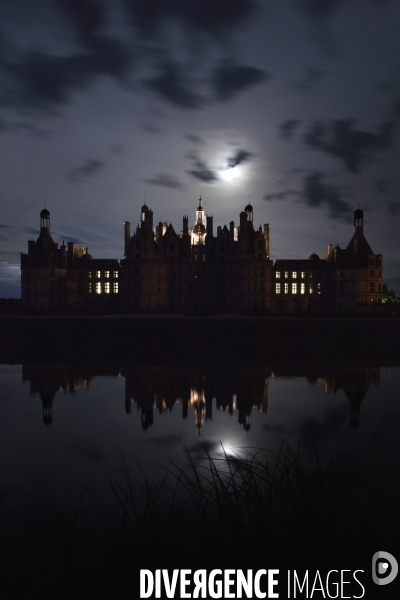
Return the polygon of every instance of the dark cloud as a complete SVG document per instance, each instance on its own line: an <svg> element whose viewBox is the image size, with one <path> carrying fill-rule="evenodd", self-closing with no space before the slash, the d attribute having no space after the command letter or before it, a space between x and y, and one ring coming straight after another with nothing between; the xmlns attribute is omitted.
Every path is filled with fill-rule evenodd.
<svg viewBox="0 0 400 600"><path fill-rule="evenodd" d="M267 79L270 75L266 72L257 68L229 62L221 65L214 69L211 80L212 87L215 95L218 100L225 101L230 100L238 93L249 87Z"/></svg>
<svg viewBox="0 0 400 600"><path fill-rule="evenodd" d="M295 82L295 87L301 91L310 92L314 91L316 85L321 82L325 74L325 71L316 68L310 67L305 70L304 78L300 79Z"/></svg>
<svg viewBox="0 0 400 600"><path fill-rule="evenodd" d="M52 56L39 52L26 52L23 58L19 63L12 62L2 65L7 76L7 87L3 94L2 103L19 107L28 106L32 108L43 110L50 110L54 105L67 104L70 100L72 91L85 89L93 81L94 77L100 75L101 70L92 57L83 54L69 57L59 56Z"/></svg>
<svg viewBox="0 0 400 600"><path fill-rule="evenodd" d="M27 122L7 122L1 119L0 120L0 131L6 132L17 133L27 133L37 137L43 138L49 136L49 131L39 127Z"/></svg>
<svg viewBox="0 0 400 600"><path fill-rule="evenodd" d="M379 192L383 194L386 194L387 192L387 180L384 178L380 178L374 182L375 189Z"/></svg>
<svg viewBox="0 0 400 600"><path fill-rule="evenodd" d="M22 233L38 236L39 232L39 222L38 224L38 228L29 227L25 227L21 228Z"/></svg>
<svg viewBox="0 0 400 600"><path fill-rule="evenodd" d="M88 247L88 239L82 238L77 235L73 235L72 230L67 233L62 231L52 229L52 234L55 239L59 240L63 240L64 242L68 241L72 241L76 245L82 246L84 247ZM91 243L100 238L104 238L107 236L91 236Z"/></svg>
<svg viewBox="0 0 400 600"><path fill-rule="evenodd" d="M354 128L357 122L353 119L343 119L341 120L332 120L328 125L321 121L317 121L312 124L304 138L304 143L311 148L324 152L337 158L343 162L347 171L354 173L358 173L363 165L367 164L373 161L377 152L391 147L393 143L393 135L397 125L392 122L383 123L380 127L380 131L376 134Z"/></svg>
<svg viewBox="0 0 400 600"><path fill-rule="evenodd" d="M314 19L322 19L331 15L342 5L347 4L346 0L294 0L294 6L295 6L308 16ZM371 3L381 5L388 5L394 0L367 0L367 3Z"/></svg>
<svg viewBox="0 0 400 600"><path fill-rule="evenodd" d="M185 137L191 142L198 145L202 145L204 144L204 140L199 136L195 134L187 134Z"/></svg>
<svg viewBox="0 0 400 600"><path fill-rule="evenodd" d="M127 49L128 47L118 40L114 38L108 37L103 33L108 24L109 16L109 6L105 3L92 0L57 0L57 5L63 8L70 22L71 27L83 47L88 50L93 58L93 66L98 68L100 72L120 77L125 73L131 58Z"/></svg>
<svg viewBox="0 0 400 600"><path fill-rule="evenodd" d="M23 24L19 21L15 22L15 11L5 11L3 15L3 26L8 35L4 37L8 41L1 62L2 80L0 103L14 107L29 107L42 110L49 110L55 106L69 103L73 91L86 89L98 76L107 75L122 78L132 64L132 53L129 45L112 36L108 36L104 33L109 25L109 4L92 0L52 0L36 8L30 16L35 26L42 34L41 51L33 42L29 43L29 25L24 24L27 30L26 43L20 46L21 32L14 37L8 34ZM74 51L59 53L45 49L57 45L62 25L62 40L74 42ZM25 10L25 6L21 6L21 10Z"/></svg>
<svg viewBox="0 0 400 600"><path fill-rule="evenodd" d="M193 33L206 34L218 38L234 28L242 27L244 21L254 14L258 4L253 0L167 0L125 0L125 5L130 13L133 22L143 36L153 38L161 35L163 26L168 22L175 21L181 24L186 29Z"/></svg>
<svg viewBox="0 0 400 600"><path fill-rule="evenodd" d="M333 218L344 218L353 211L352 210L348 203L343 200L340 188L334 185L328 184L324 182L325 177L324 174L318 171L313 171L303 178L303 199L308 206L317 207L324 205L324 204L328 206L330 211L330 216Z"/></svg>
<svg viewBox="0 0 400 600"><path fill-rule="evenodd" d="M289 190L285 192L280 192L267 194L264 196L264 200L269 201L282 200L286 200L288 197L293 196L297 196L301 195L299 191L293 190Z"/></svg>
<svg viewBox="0 0 400 600"><path fill-rule="evenodd" d="M192 91L193 87L188 80L184 68L171 61L165 61L159 68L159 73L154 77L145 81L145 85L154 91L166 101L182 108L191 109L200 108L204 103L204 98Z"/></svg>
<svg viewBox="0 0 400 600"><path fill-rule="evenodd" d="M240 164L244 162L247 162L254 156L253 153L243 150L238 150L234 156L228 158L228 168L233 168Z"/></svg>
<svg viewBox="0 0 400 600"><path fill-rule="evenodd" d="M73 181L80 181L88 177L97 176L100 172L105 167L105 163L96 159L88 159L85 163L74 168L70 170L67 174L67 178Z"/></svg>
<svg viewBox="0 0 400 600"><path fill-rule="evenodd" d="M177 178L173 176L166 174L160 174L153 178L145 180L146 183L170 189L174 189L184 191L185 187L183 183Z"/></svg>
<svg viewBox="0 0 400 600"><path fill-rule="evenodd" d="M295 2L296 6L308 16L319 19L327 16L334 12L340 5L344 3L344 0L301 0Z"/></svg>
<svg viewBox="0 0 400 600"><path fill-rule="evenodd" d="M207 166L205 162L200 159L196 159L193 166L196 167L192 170L188 170L188 174L197 179L206 183L214 183L219 180L217 176L213 170Z"/></svg>
<svg viewBox="0 0 400 600"><path fill-rule="evenodd" d="M288 119L280 124L279 126L281 137L288 140L292 138L301 122L300 120L296 119Z"/></svg>
<svg viewBox="0 0 400 600"><path fill-rule="evenodd" d="M266 77L265 73L250 66L226 64L210 71L210 56L216 51L228 62L234 45L233 30L242 28L259 7L255 0L157 0L122 0L120 4L107 0L49 0L33 10L30 5L20 0L21 18L27 33L22 44L21 23L14 8L4 10L0 27L5 32L2 46L0 40L0 105L53 112L54 108L71 103L73 92L86 90L98 79L107 75L115 78L121 83L131 82L138 64L156 75L143 77L145 85L166 101L180 107L191 109L202 107L205 101L199 86L211 80L215 97L225 100ZM30 20L34 21L34 27L42 33L43 43L39 46L31 40L29 33L31 26ZM170 22L177 23L183 36L171 36ZM198 81L193 81L193 54L197 61L196 73L202 73ZM170 58L179 53L183 63L179 65ZM62 42L63 52L53 51ZM11 34L19 29L18 35Z"/></svg>

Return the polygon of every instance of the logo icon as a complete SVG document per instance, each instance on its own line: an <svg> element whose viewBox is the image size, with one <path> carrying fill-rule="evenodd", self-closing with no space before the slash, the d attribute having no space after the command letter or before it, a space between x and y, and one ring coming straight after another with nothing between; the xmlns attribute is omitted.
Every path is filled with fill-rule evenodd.
<svg viewBox="0 0 400 600"><path fill-rule="evenodd" d="M372 560L372 574L373 582L378 585L386 585L390 583L394 580L398 573L398 565L397 561L394 556L387 552L379 551L374 554Z"/></svg>

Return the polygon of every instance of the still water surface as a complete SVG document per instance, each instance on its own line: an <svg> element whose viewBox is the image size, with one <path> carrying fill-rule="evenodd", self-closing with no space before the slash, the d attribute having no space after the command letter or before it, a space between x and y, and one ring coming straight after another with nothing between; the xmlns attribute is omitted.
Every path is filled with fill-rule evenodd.
<svg viewBox="0 0 400 600"><path fill-rule="evenodd" d="M221 442L228 454L240 453L243 448L264 448L276 452L284 441L296 451L299 446L302 452L318 451L325 455L351 451L351 460L361 466L368 464L368 479L376 484L380 476L394 477L394 486L398 485L400 466L400 368L360 367L333 368L317 371L288 368L234 366L213 368L157 366L93 367L78 366L0 365L1 454L0 458L1 482L0 493L1 525L15 527L38 517L70 510L76 507L83 492L105 502L112 501L109 478L126 486L126 468L140 479L145 474L151 481L164 476L166 467L174 463L183 467L186 463L184 448L189 450L195 461L201 461L206 450L216 456L221 454Z"/></svg>

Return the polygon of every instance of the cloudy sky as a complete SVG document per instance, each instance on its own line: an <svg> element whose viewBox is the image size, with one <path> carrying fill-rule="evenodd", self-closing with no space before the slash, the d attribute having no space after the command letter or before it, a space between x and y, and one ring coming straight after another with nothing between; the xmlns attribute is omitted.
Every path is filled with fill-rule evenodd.
<svg viewBox="0 0 400 600"><path fill-rule="evenodd" d="M40 209L49 208L54 239L88 246L92 256L123 258L123 221L129 220L135 228L144 201L153 209L155 222L167 220L179 232L184 213L193 221L199 194L207 213L214 214L214 226L239 220L239 213L250 200L254 207L256 224L271 223L271 258L303 258L314 252L322 256L328 242L346 246L352 234L352 214L358 203L364 211L364 232L374 252L384 254L385 282L400 292L399 226L400 222L400 0L2 0L0 7L0 203L0 296L19 296L19 255L27 250L27 240L38 237Z"/></svg>

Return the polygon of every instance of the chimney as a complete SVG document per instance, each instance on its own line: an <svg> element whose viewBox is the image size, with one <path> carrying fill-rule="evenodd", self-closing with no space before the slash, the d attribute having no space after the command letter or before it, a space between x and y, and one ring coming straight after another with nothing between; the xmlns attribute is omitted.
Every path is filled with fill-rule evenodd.
<svg viewBox="0 0 400 600"><path fill-rule="evenodd" d="M266 250L267 258L269 258L270 254L270 228L269 224L264 224L264 238L266 241Z"/></svg>
<svg viewBox="0 0 400 600"><path fill-rule="evenodd" d="M213 237L213 216L211 215L207 215L206 220L206 227L207 237Z"/></svg>
<svg viewBox="0 0 400 600"><path fill-rule="evenodd" d="M234 221L232 221L229 223L230 227L230 238L231 242L234 242L235 240L235 226Z"/></svg>
<svg viewBox="0 0 400 600"><path fill-rule="evenodd" d="M124 256L126 256L129 248L130 236L131 238L130 229L130 222L125 221L124 225L125 239L125 243L124 248L125 246Z"/></svg>

